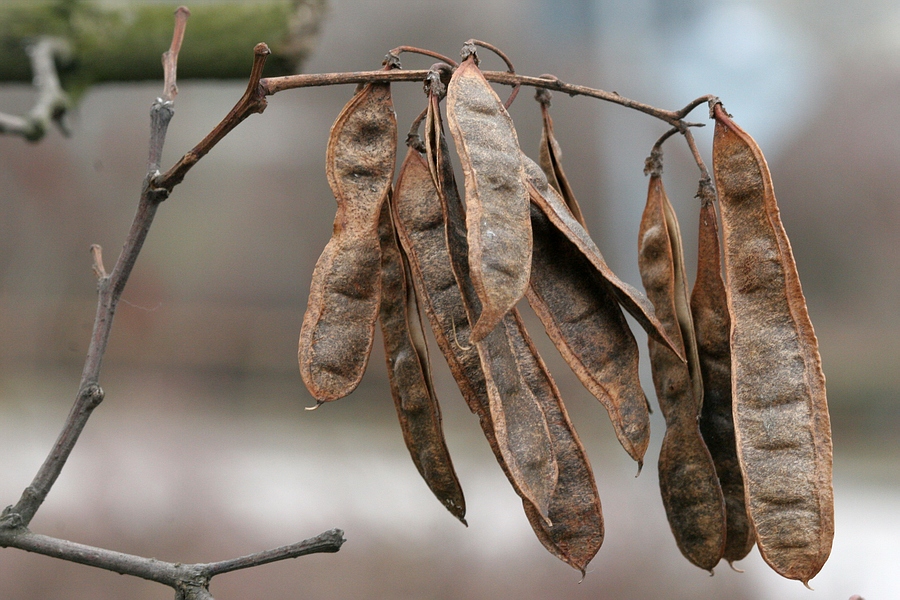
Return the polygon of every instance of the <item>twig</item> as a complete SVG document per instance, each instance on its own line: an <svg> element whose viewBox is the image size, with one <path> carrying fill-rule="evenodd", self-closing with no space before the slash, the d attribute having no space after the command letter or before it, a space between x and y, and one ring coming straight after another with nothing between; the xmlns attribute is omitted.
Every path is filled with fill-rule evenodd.
<svg viewBox="0 0 900 600"><path fill-rule="evenodd" d="M172 101L158 99L151 108L151 140L150 160L151 168L144 185L136 214L122 251L111 273L107 275L103 266L99 246L92 246L93 268L99 279L98 304L90 343L75 403L57 440L32 482L24 491L17 504L5 510L6 524L14 523L18 526L27 527L53 486L94 409L103 401L104 394L98 382L102 362L107 346L116 307L147 235L159 204L167 195L151 189L147 182L158 172L153 166L158 164L168 123L173 114ZM189 13L179 8L175 17L175 31L169 53L170 59L166 65L166 88L163 95L168 97L175 86L175 62L183 38L185 21Z"/></svg>
<svg viewBox="0 0 900 600"><path fill-rule="evenodd" d="M173 588L184 598L205 597L210 598L208 591L210 580L216 575L316 553L333 553L339 551L344 541L342 529L333 529L295 544L221 562L189 564L167 562L86 545L34 533L21 525L17 527L0 528L0 547L10 547L160 583ZM205 590L205 596L197 596L198 590Z"/></svg>
<svg viewBox="0 0 900 600"><path fill-rule="evenodd" d="M685 129L682 133L691 151L695 161L701 173L701 179L708 181L710 180L710 175L697 146L693 136L689 129Z"/></svg>
<svg viewBox="0 0 900 600"><path fill-rule="evenodd" d="M255 113L261 113L265 110L267 103L265 96L261 89L260 80L265 63L270 51L266 44L260 42L254 49L254 60L247 88L243 96L227 115L204 139L185 155L171 168L164 174L152 178L150 182L153 189L169 192L177 185L182 182L187 172L223 138L246 118Z"/></svg>
<svg viewBox="0 0 900 600"><path fill-rule="evenodd" d="M681 125L683 118L698 106L707 102L714 96L706 95L692 101L682 109L675 111L664 110L623 97L617 93L563 82L555 77L535 77L506 72L484 71L483 74L488 81L512 86L521 85L558 91L574 96L581 95L595 98L640 111L675 126ZM381 82L424 81L430 71L424 70L404 70L378 71L319 74L305 74L266 78L260 81L261 92L268 96L284 90L311 87L345 84Z"/></svg>
<svg viewBox="0 0 900 600"><path fill-rule="evenodd" d="M101 365L107 346L116 307L148 233L157 209L190 166L178 171L168 187L154 187L150 183L159 176L159 165L168 125L174 113L173 104L177 91L176 78L178 53L182 43L189 11L183 7L176 10L174 34L170 49L162 56L165 79L163 95L152 104L149 167L135 217L121 253L111 273L107 274L103 264L102 249L96 244L91 246L92 267L98 279L98 305L90 345L75 403L57 440L32 482L24 491L17 504L6 508L0 515L0 547L12 547L165 584L176 590L176 600L213 600L209 590L210 581L215 575L314 553L338 551L344 542L342 530L334 529L299 543L221 562L194 564L171 563L80 544L30 532L28 527L59 475L94 409L102 402L104 394L98 383ZM197 160L246 116L265 108L265 98L256 92L268 48L261 44L256 47L256 59L247 92L227 122L207 137L207 148L196 153Z"/></svg>
<svg viewBox="0 0 900 600"><path fill-rule="evenodd" d="M69 44L61 38L49 37L41 37L26 49L31 63L33 74L33 82L38 91L38 97L35 105L26 117L21 117L0 113L0 134L9 133L20 135L30 141L36 141L42 138L51 123L55 123L63 133L68 134L62 121L69 104L68 96L63 92L56 70L55 57L66 59L70 53Z"/></svg>

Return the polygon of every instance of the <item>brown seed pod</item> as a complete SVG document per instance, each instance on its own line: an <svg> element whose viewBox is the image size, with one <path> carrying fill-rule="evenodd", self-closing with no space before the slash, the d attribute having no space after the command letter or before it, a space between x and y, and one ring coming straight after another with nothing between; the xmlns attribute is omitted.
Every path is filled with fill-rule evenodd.
<svg viewBox="0 0 900 600"><path fill-rule="evenodd" d="M527 333L518 314L514 309L511 320L505 318L503 322L508 328L510 340L525 381L539 402L549 428L550 437L559 473L556 486L551 496L546 521L531 504L523 500L526 515L539 539L548 551L584 574L587 565L594 557L602 544L604 536L604 525L599 495L587 455L570 420L555 383Z"/></svg>
<svg viewBox="0 0 900 600"><path fill-rule="evenodd" d="M693 564L711 571L721 558L725 547L726 523L724 500L711 456L702 439L698 425L703 389L688 297L680 234L673 210L666 196L659 173L651 173L647 201L639 231L639 266L644 286L669 337L677 343L689 360L686 364L667 348L650 338L649 343L652 374L659 404L666 422L666 431L661 447L658 467L661 493L669 524L681 553Z"/></svg>
<svg viewBox="0 0 900 600"><path fill-rule="evenodd" d="M806 583L821 570L830 553L834 532L831 434L825 387L816 337L810 321L790 245L781 221L768 166L756 142L733 122L719 103L715 105L713 163L722 219L727 298L731 319L733 409L739 458L742 468L750 516L756 531L757 544L764 559L782 576Z"/></svg>
<svg viewBox="0 0 900 600"><path fill-rule="evenodd" d="M553 122L549 112L551 92L541 88L536 91L536 98L541 105L542 121L542 133L539 152L539 163L549 183L562 197L575 219L587 230L583 214L566 175L562 167L561 159L562 153L553 131Z"/></svg>
<svg viewBox="0 0 900 600"><path fill-rule="evenodd" d="M508 327L512 346L526 384L542 404L555 457L559 466L558 483L544 515L525 494L505 461L494 432L486 383L477 348L469 341L470 326L450 256L452 246L460 271L465 271L465 220L441 130L437 99L433 98L428 122L430 154L438 163L434 166L442 185L440 194L420 153L411 151L404 162L394 204L398 234L408 253L419 295L439 345L470 408L478 417L485 436L500 466L523 501L526 514L539 539L549 551L572 566L582 571L597 552L603 539L603 524L599 498L586 455L566 415L557 391L543 364L531 348L519 320L515 318L515 327ZM522 347L530 348L531 358L522 355Z"/></svg>
<svg viewBox="0 0 900 600"><path fill-rule="evenodd" d="M388 193L396 159L397 128L389 84L368 84L359 90L343 109L332 127L326 158L326 174L337 203L333 235L317 262L313 272L307 309L302 323L298 355L301 374L305 384L318 403L335 400L352 392L361 381L372 345L380 295L380 252L377 229L381 206Z"/></svg>
<svg viewBox="0 0 900 600"><path fill-rule="evenodd" d="M447 91L447 118L456 146L465 178L469 272L481 308L472 332L474 342L482 340L523 296L529 280L532 242L529 213L529 201L515 128L501 101L481 73L472 54L453 73Z"/></svg>
<svg viewBox="0 0 900 600"><path fill-rule="evenodd" d="M485 325L484 317L493 309L486 309L475 281L474 264L482 264L471 256L471 246L449 243L451 261L470 323L476 322L470 332L470 339L476 346L484 374L494 435L505 462L516 481L520 492L534 505L543 517L547 518L551 496L556 488L558 468L545 416L539 399L525 382L511 341L510 324L506 320L511 307L504 308L497 326L489 326L480 339L476 334L480 324ZM438 175L436 181L440 186L445 175L441 163L439 108L436 95L431 94L426 121L426 145L432 172ZM457 147L467 143L477 157L470 166L470 171L483 162L489 163L496 154L503 161L502 152L481 145L491 141L479 138L486 132L481 132L473 139L457 137ZM460 105L457 109L464 123L471 120L463 129L478 121L467 116L480 105L469 98L456 98ZM497 106L503 111L501 103L470 58L462 64L470 64L493 97L497 99ZM485 193L475 205L508 200L500 195ZM472 208L471 192L480 193L478 180L471 187L467 176L467 200ZM529 221L528 228L528 262L526 273L530 270L531 230ZM497 218L498 228L493 230L499 235L507 228ZM448 116L453 83L448 88ZM470 83L461 83L463 91L474 86ZM511 123L507 117L503 121L495 115L491 120ZM455 202L444 197L444 203ZM493 106L482 98L481 103ZM515 151L518 157L518 145L514 144ZM484 216L485 223L493 217ZM467 217L466 225L473 220Z"/></svg>
<svg viewBox="0 0 900 600"><path fill-rule="evenodd" d="M722 490L726 508L726 545L723 557L730 563L746 557L756 541L746 506L744 485L737 454L732 408L731 356L730 345L730 320L722 271L720 245L715 205L715 191L708 179L701 182L699 196L701 200L697 275L690 301L697 341L699 364L704 388L700 427L701 433L714 462Z"/></svg>
<svg viewBox="0 0 900 600"><path fill-rule="evenodd" d="M596 272L609 286L610 290L622 307L633 316L650 337L664 344L684 361L683 352L669 337L655 314L653 306L643 294L635 288L617 277L609 267L596 245L584 229L574 218L557 192L550 187L540 168L529 158L522 154L527 183L538 193L530 193L531 200L544 214L554 227L568 239L591 264Z"/></svg>
<svg viewBox="0 0 900 600"><path fill-rule="evenodd" d="M576 245L555 227L540 208L533 202L531 212L534 247L532 257L532 278L526 296L552 341L583 384L606 408L619 441L632 458L641 465L649 442L650 432L648 403L640 384L638 364L639 356L637 344L619 305L608 284ZM532 195L539 194L534 185L528 184ZM547 182L541 184L547 193L555 193L546 188Z"/></svg>
<svg viewBox="0 0 900 600"><path fill-rule="evenodd" d="M415 291L412 284L407 261L398 244L391 220L390 197L383 205L379 224L382 264L380 317L390 386L405 442L416 468L434 494L450 512L465 524L465 500L447 448L443 432L440 408L432 384L428 353Z"/></svg>

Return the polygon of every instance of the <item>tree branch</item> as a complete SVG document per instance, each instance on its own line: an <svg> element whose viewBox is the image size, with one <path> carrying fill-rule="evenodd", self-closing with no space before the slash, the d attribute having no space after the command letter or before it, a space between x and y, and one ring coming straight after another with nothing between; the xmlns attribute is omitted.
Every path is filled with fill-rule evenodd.
<svg viewBox="0 0 900 600"><path fill-rule="evenodd" d="M43 137L51 123L54 123L66 134L62 119L69 105L69 98L63 91L57 74L55 58L67 59L70 54L69 44L61 38L49 37L41 37L35 43L28 46L26 50L29 57L33 76L33 82L38 91L38 95L35 105L26 117L20 117L0 113L0 134L5 133L20 135L30 141L36 141Z"/></svg>
<svg viewBox="0 0 900 600"><path fill-rule="evenodd" d="M174 114L174 99L177 93L177 64L189 11L181 6L175 13L175 26L170 49L163 55L164 83L163 95L152 104L149 164L136 214L122 250L110 274L103 265L102 250L98 245L91 245L92 267L98 279L98 305L89 348L76 400L57 440L32 482L24 491L17 504L6 508L0 516L0 547L11 547L161 583L173 588L179 600L213 600L209 590L210 581L215 575L315 553L338 551L343 543L343 531L334 529L298 543L221 562L193 564L171 563L76 543L31 532L28 526L56 481L94 409L102 402L104 394L98 383L102 361L106 351L116 307L148 233L159 205L179 182L192 163L177 172L167 189L150 185L159 172L159 164L169 122ZM253 69L247 91L233 114L204 140L206 151L251 113L265 109L265 98L258 93L258 84L269 48L260 43L256 49ZM197 161L206 152L201 148L195 155Z"/></svg>
<svg viewBox="0 0 900 600"><path fill-rule="evenodd" d="M160 583L175 589L180 598L212 598L208 591L211 579L220 574L311 554L338 552L345 541L341 529L333 529L295 544L221 562L188 564L167 562L86 545L34 533L21 525L16 527L0 527L0 547L10 547Z"/></svg>

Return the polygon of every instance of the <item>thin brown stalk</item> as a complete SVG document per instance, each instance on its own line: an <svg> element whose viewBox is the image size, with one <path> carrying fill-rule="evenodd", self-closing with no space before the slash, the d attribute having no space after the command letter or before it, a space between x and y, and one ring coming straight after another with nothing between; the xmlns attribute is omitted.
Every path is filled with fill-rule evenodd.
<svg viewBox="0 0 900 600"><path fill-rule="evenodd" d="M267 103L265 96L268 95L261 85L261 76L267 57L271 52L266 44L260 42L254 49L254 60L247 88L244 94L235 106L217 126L198 144L165 173L152 178L151 183L152 188L169 192L177 185L182 182L187 172L220 141L244 120L252 114L261 113L265 110ZM382 71L386 73L391 71Z"/></svg>

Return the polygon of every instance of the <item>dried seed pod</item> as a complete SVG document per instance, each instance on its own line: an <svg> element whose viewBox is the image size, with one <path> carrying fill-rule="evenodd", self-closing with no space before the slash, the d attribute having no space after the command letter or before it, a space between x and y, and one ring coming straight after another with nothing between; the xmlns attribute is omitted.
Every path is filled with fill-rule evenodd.
<svg viewBox="0 0 900 600"><path fill-rule="evenodd" d="M526 515L540 541L553 554L584 574L587 565L597 553L604 539L604 525L599 495L587 455L570 420L555 383L527 333L516 310L503 322L509 330L509 338L525 381L539 402L549 427L550 437L559 472L556 487L550 499L547 523L534 506L523 500Z"/></svg>
<svg viewBox="0 0 900 600"><path fill-rule="evenodd" d="M522 494L547 518L551 496L556 488L558 468L546 420L539 399L524 381L520 365L513 350L509 322L504 326L512 305L503 308L497 325L490 325L478 336L479 325L490 322L493 309L482 303L482 295L476 282L475 265L485 268L482 274L492 278L494 261L475 260L472 246L451 243L449 247L451 261L470 323L477 321L470 331L470 338L478 351L485 379L494 434L500 451ZM486 184L496 185L496 176L482 172L497 168L491 162L495 156L501 161L514 149L516 158L520 155L513 130L512 146L498 150L489 146L494 142L480 137L492 132L473 129L483 119L485 107L493 107L489 95L496 99L496 106L505 114L502 105L471 58L462 64L471 66L474 76L463 75L464 80L456 85L456 95L469 91L477 97L456 97L456 111L464 133L457 133L457 147L470 148L469 172L466 176L467 200L474 214L486 211L483 217L475 219L481 224L494 222L497 226L488 230L488 239L507 230L515 237L521 229L495 210L494 203L508 203L507 193L501 186L491 193ZM426 123L426 143L432 172L438 174L437 183L443 177L439 154L440 127L437 97L432 93ZM494 112L489 121L478 126L490 126L506 143L504 125L513 126L507 115L504 120L500 112ZM462 65L454 74L448 89L448 115L451 114L451 92ZM527 228L528 246L526 274L530 271L531 245L530 221ZM471 211L465 224L473 223ZM484 245L485 252L491 252L491 245ZM474 240L482 240L482 235L475 235ZM470 231L466 240L474 239ZM472 193L481 198L473 201ZM502 124L499 131L494 122ZM466 160L461 158L466 172Z"/></svg>
<svg viewBox="0 0 900 600"><path fill-rule="evenodd" d="M392 394L406 445L418 471L434 494L452 514L465 524L465 500L447 448L443 432L440 408L432 384L428 353L415 291L412 283L406 258L399 247L391 220L390 198L383 204L379 225L382 271L381 279L382 287L380 314L388 373Z"/></svg>
<svg viewBox="0 0 900 600"><path fill-rule="evenodd" d="M684 360L683 351L670 340L664 328L656 317L653 306L643 294L635 288L617 277L608 266L596 245L584 229L574 218L557 192L550 187L540 168L529 157L522 155L528 184L538 193L530 193L530 199L544 214L554 227L568 239L591 264L596 272L608 285L610 290L622 307L631 314L648 334L652 338L662 343Z"/></svg>
<svg viewBox="0 0 900 600"><path fill-rule="evenodd" d="M768 166L756 142L733 122L719 103L715 105L713 163L722 219L727 298L731 319L733 409L739 458L742 468L750 516L756 531L757 544L764 559L782 576L806 583L820 571L830 553L834 531L831 430L820 357L789 242L781 222Z"/></svg>
<svg viewBox="0 0 900 600"><path fill-rule="evenodd" d="M348 394L356 388L363 375L372 345L380 295L380 252L377 229L380 209L390 187L396 158L397 128L389 84L368 84L359 90L343 109L332 127L326 158L326 174L337 203L333 235L317 262L313 273L308 304L301 328L298 358L302 377L308 389L318 403L335 400Z"/></svg>
<svg viewBox="0 0 900 600"><path fill-rule="evenodd" d="M584 385L606 408L618 439L630 456L641 465L650 437L648 403L640 384L638 364L639 356L637 344L619 305L608 284L576 245L555 227L537 205L532 203L531 214L534 245L532 259L532 278L526 295L531 306L542 322L548 334L566 361ZM529 184L532 195L539 194L536 188ZM541 185L546 189L546 180Z"/></svg>
<svg viewBox="0 0 900 600"><path fill-rule="evenodd" d="M597 552L603 539L603 523L599 498L586 455L566 415L557 391L543 364L531 348L519 320L515 318L516 328L509 327L511 342L522 374L533 395L541 400L555 457L559 466L558 481L545 516L525 494L505 461L494 432L486 383L478 351L469 336L471 329L450 257L452 247L460 271L465 271L466 242L465 219L441 129L437 98L433 98L428 123L429 155L435 162L432 168L437 177L431 178L428 166L418 153L411 151L407 156L398 181L394 207L398 233L407 251L419 295L431 323L433 332L469 407L478 417L485 436L500 466L523 501L525 512L540 541L555 556L582 571ZM530 348L531 358L522 355L522 347ZM440 193L434 182L436 178L441 184Z"/></svg>
<svg viewBox="0 0 900 600"><path fill-rule="evenodd" d="M703 405L699 423L702 436L713 459L722 490L726 508L726 545L723 557L730 563L746 557L756 541L746 506L744 485L737 454L732 408L731 356L730 345L730 320L722 271L720 245L715 205L715 191L708 179L701 182L699 196L701 200L697 274L690 300L690 305L696 334L699 364L703 382Z"/></svg>
<svg viewBox="0 0 900 600"><path fill-rule="evenodd" d="M480 351L471 341L471 330L468 312L453 269L445 231L441 201L427 166L419 153L410 150L402 168L397 188L397 225L403 245L407 250L426 311L439 344L470 408L479 416L492 447L518 493L546 518L552 493L556 485L556 464L546 422L532 391L525 383L507 338L506 327L498 327L490 345Z"/></svg>
<svg viewBox="0 0 900 600"><path fill-rule="evenodd" d="M648 196L639 231L639 266L644 286L669 337L682 349L689 361L685 364L670 350L653 339L649 341L652 374L659 404L666 422L666 430L659 456L659 482L666 514L677 544L683 555L695 565L711 571L723 556L726 531L725 506L714 464L701 436L698 423L702 402L702 383L687 291L680 232L673 210L666 196L657 170L650 177Z"/></svg>
<svg viewBox="0 0 900 600"><path fill-rule="evenodd" d="M528 198L515 128L501 101L481 73L472 54L453 73L447 92L447 119L455 142L465 179L470 276L481 307L472 335L475 342L482 340L523 296L529 280L532 242Z"/></svg>
<svg viewBox="0 0 900 600"><path fill-rule="evenodd" d="M580 225L587 230L582 211L562 167L561 161L562 153L553 131L553 122L549 112L551 94L549 90L539 88L536 92L536 98L541 105L542 119L542 133L539 152L539 163L550 185L559 192L575 219Z"/></svg>
<svg viewBox="0 0 900 600"><path fill-rule="evenodd" d="M512 309L502 322L519 371L545 418L552 450L559 474L546 513L518 487L526 514L537 536L548 551L582 572L601 546L605 533L599 496L587 456L571 423L553 380L533 345L516 310ZM430 128L438 132L427 139L440 141L435 150L429 150L429 155L437 157L441 197L446 224L450 258L464 302L470 315L476 313L478 300L468 275L468 268L464 210L455 186L452 169L441 132L439 112L435 101L429 116ZM489 339L477 345L484 366L484 347L493 340ZM489 440L496 439L496 434L486 435Z"/></svg>

